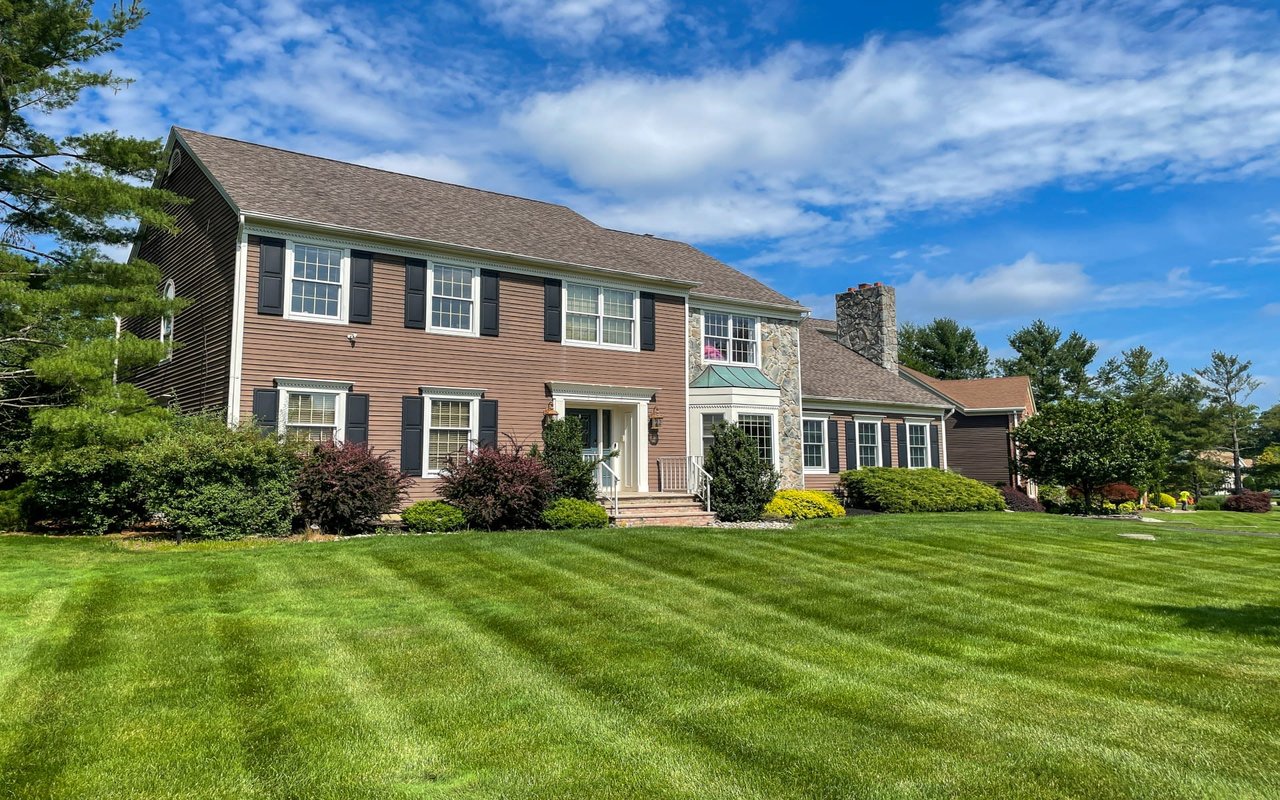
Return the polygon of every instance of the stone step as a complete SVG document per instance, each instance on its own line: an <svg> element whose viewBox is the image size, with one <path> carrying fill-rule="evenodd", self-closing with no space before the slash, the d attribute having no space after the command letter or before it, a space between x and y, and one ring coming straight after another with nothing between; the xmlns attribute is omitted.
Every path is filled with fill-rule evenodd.
<svg viewBox="0 0 1280 800"><path fill-rule="evenodd" d="M693 495L683 494L659 494L620 496L618 500L619 507L654 506L673 506L698 505L702 502ZM608 502L608 498L602 498L603 502Z"/></svg>
<svg viewBox="0 0 1280 800"><path fill-rule="evenodd" d="M706 526L715 521L715 513L677 511L679 512L657 512L640 515L620 515L612 520L617 527L665 526L677 526L700 527Z"/></svg>

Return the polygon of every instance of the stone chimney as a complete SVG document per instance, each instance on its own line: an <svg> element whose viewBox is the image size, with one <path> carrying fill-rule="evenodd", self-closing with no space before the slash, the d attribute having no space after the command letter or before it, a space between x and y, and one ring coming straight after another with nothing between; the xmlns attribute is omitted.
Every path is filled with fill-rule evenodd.
<svg viewBox="0 0 1280 800"><path fill-rule="evenodd" d="M888 370L896 372L898 367L898 337L896 325L895 289L877 282L873 284L864 283L836 296L836 322L838 342Z"/></svg>

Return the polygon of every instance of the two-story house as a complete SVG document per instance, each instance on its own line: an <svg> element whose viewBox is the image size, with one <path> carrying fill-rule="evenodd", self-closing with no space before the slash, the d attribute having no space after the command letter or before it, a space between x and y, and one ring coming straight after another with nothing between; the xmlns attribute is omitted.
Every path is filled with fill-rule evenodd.
<svg viewBox="0 0 1280 800"><path fill-rule="evenodd" d="M194 201L176 209L179 233L150 232L135 254L162 267L165 291L192 301L175 319L160 321L159 335L180 342L167 362L139 377L140 386L188 411L222 410L231 424L250 419L281 433L367 442L376 451L392 451L405 472L415 477L410 498L430 497L439 469L459 450L509 439L526 446L536 440L546 417L571 415L581 418L587 431L584 451L612 455L601 481L631 494L686 488L692 450L705 420L722 417L744 425L792 486L801 485L798 336L805 307L685 243L602 228L564 206L468 188L175 128L170 135L170 168L162 184Z"/></svg>

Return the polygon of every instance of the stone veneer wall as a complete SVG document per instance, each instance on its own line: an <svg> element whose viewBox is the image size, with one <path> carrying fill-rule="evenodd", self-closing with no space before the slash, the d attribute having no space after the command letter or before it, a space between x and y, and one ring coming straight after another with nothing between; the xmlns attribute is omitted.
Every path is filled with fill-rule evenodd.
<svg viewBox="0 0 1280 800"><path fill-rule="evenodd" d="M781 488L803 488L804 482L802 445L802 410L800 377L799 322L761 316L759 329L760 339L761 371L781 388L777 438ZM708 362L703 361L702 324L702 310L691 306L688 317L688 377L690 382L701 374Z"/></svg>
<svg viewBox="0 0 1280 800"><path fill-rule="evenodd" d="M839 343L888 370L896 372L898 368L898 340L895 303L895 289L878 283L860 285L836 296L837 339Z"/></svg>

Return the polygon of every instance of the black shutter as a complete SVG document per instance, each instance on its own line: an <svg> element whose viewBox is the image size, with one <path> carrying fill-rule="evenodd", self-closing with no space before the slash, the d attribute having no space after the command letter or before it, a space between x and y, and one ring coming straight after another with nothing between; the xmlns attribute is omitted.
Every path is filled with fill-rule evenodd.
<svg viewBox="0 0 1280 800"><path fill-rule="evenodd" d="M478 447L496 449L498 445L498 404L496 400L480 399L479 404L478 437L477 442Z"/></svg>
<svg viewBox="0 0 1280 800"><path fill-rule="evenodd" d="M641 292L639 296L640 306L640 349L646 351L654 351L656 346L656 298L653 293Z"/></svg>
<svg viewBox="0 0 1280 800"><path fill-rule="evenodd" d="M371 253L356 251L351 252L351 280L349 302L349 319L350 323L372 324L372 307L373 257Z"/></svg>
<svg viewBox="0 0 1280 800"><path fill-rule="evenodd" d="M892 467L892 459L891 455L892 451L891 438L891 424L887 422L882 422L881 427L881 438L882 460L881 467Z"/></svg>
<svg viewBox="0 0 1280 800"><path fill-rule="evenodd" d="M898 435L898 467L910 467L908 446L907 427L907 423L898 423L897 427Z"/></svg>
<svg viewBox="0 0 1280 800"><path fill-rule="evenodd" d="M283 316L284 282L285 240L264 237L260 239L258 301L258 314Z"/></svg>
<svg viewBox="0 0 1280 800"><path fill-rule="evenodd" d="M275 389L254 389L252 403L252 414L258 427L265 433L277 433L278 426L279 392Z"/></svg>
<svg viewBox="0 0 1280 800"><path fill-rule="evenodd" d="M857 469L859 465L857 460L859 452L857 434L857 424L856 420L851 419L845 422L845 468L850 470Z"/></svg>
<svg viewBox="0 0 1280 800"><path fill-rule="evenodd" d="M480 274L480 326L479 331L481 336L499 336L499 306L500 280L498 271L482 270Z"/></svg>
<svg viewBox="0 0 1280 800"><path fill-rule="evenodd" d="M414 259L406 259L405 272L405 296L404 327L409 328L424 329L426 325L426 299L427 265L425 261Z"/></svg>
<svg viewBox="0 0 1280 800"><path fill-rule="evenodd" d="M931 460L931 466L937 468L941 468L941 462L939 456L939 451L940 447L937 426L931 424L927 427L930 448Z"/></svg>
<svg viewBox="0 0 1280 800"><path fill-rule="evenodd" d="M424 398L420 396L402 396L401 472L407 475L420 477L423 473L423 452Z"/></svg>
<svg viewBox="0 0 1280 800"><path fill-rule="evenodd" d="M346 406L344 436L344 442L368 444L369 394L347 393L346 398Z"/></svg>
<svg viewBox="0 0 1280 800"><path fill-rule="evenodd" d="M544 340L551 342L560 342L562 337L561 302L561 281L557 279L548 278L544 280Z"/></svg>
<svg viewBox="0 0 1280 800"><path fill-rule="evenodd" d="M827 456L829 473L834 474L840 472L839 461L839 422L830 418L827 422L827 444L828 452Z"/></svg>

